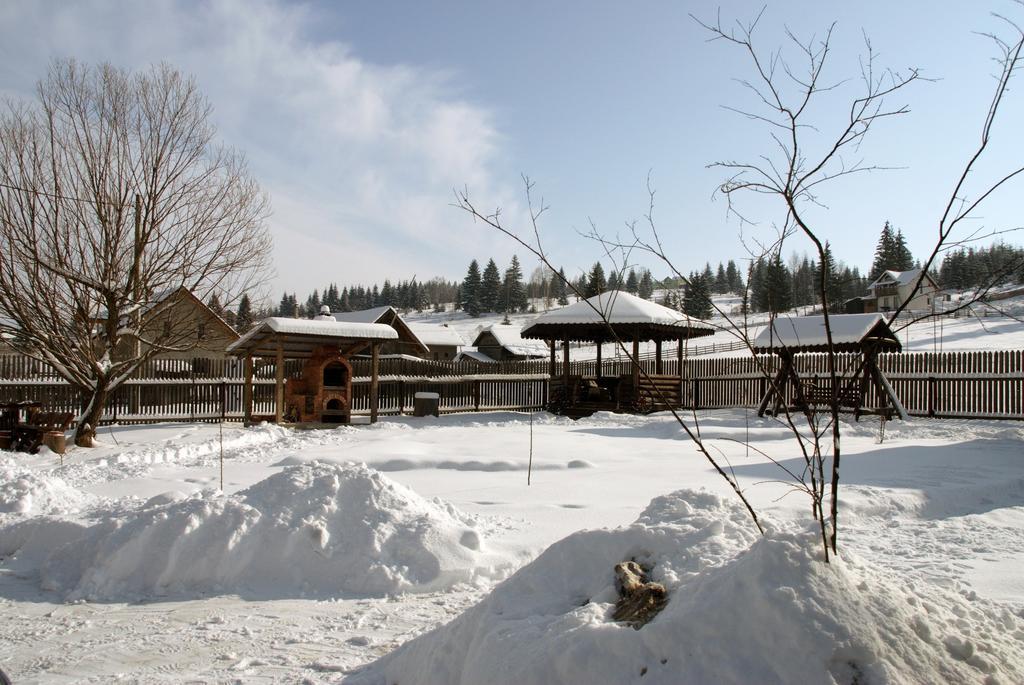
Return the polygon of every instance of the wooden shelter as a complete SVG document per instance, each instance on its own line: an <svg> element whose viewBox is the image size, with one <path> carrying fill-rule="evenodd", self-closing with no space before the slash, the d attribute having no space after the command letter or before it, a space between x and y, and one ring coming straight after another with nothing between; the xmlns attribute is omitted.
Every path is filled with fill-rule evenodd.
<svg viewBox="0 0 1024 685"><path fill-rule="evenodd" d="M877 355L882 352L901 351L901 344L881 314L835 314L829 316L833 350L837 353L854 354L857 362L853 369L837 369L840 385L836 393L840 407L853 410L857 418L863 414L876 414L891 417L896 413L903 417L902 406L878 366ZM754 352L760 354L774 354L780 358L779 369L764 395L758 409L759 417L770 411L775 416L785 407L800 411L830 406L832 399L831 378L800 376L794 362L795 355L803 353L827 353L829 348L823 316L795 317L782 316L776 319L758 335L753 344ZM864 407L869 387L874 389L879 402L878 407Z"/></svg>
<svg viewBox="0 0 1024 685"><path fill-rule="evenodd" d="M333 317L323 316L313 320L268 317L226 349L229 355L245 358L245 380L243 394L243 411L246 424L252 423L254 357L275 359L276 378L275 393L275 423L348 423L351 416L351 367L347 359L369 347L372 359L370 393L371 422L376 422L378 409L378 377L380 346L398 339L398 333L389 324L338 322ZM285 379L285 359L305 359L301 376Z"/></svg>
<svg viewBox="0 0 1024 685"><path fill-rule="evenodd" d="M522 331L522 338L545 340L549 345L551 385L549 393L553 410L575 416L584 416L597 411L649 411L679 405L681 400L681 376L683 352L688 339L714 334L714 329L711 325L623 291L610 291L541 315ZM616 341L632 345L631 373L603 377L601 344ZM569 359L569 342L587 342L598 346L594 376L572 375ZM641 375L639 365L639 344L645 341L655 341L654 373ZM676 342L679 374L670 376L664 373L662 350L665 341ZM556 372L556 346L561 343L563 367L561 377Z"/></svg>
<svg viewBox="0 0 1024 685"><path fill-rule="evenodd" d="M346 312L330 312L328 307L326 313L321 307L321 314L327 314L338 322L349 323L383 324L392 327L397 333L397 339L384 343L379 353L385 355L405 354L423 358L429 358L431 350L419 336L405 321L394 307L385 305L369 309Z"/></svg>

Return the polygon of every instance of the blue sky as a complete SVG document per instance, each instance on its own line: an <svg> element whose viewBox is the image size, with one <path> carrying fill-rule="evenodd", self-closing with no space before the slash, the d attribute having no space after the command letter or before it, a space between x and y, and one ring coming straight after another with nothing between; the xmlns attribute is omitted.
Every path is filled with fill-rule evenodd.
<svg viewBox="0 0 1024 685"><path fill-rule="evenodd" d="M7 96L27 97L52 58L69 56L137 68L162 59L193 75L212 103L221 138L245 151L256 175L271 195L277 276L270 289L305 292L333 281L343 284L439 275L461 278L470 259L494 257L502 266L517 251L528 272L537 264L520 249L450 206L453 187L466 187L481 207L501 206L510 227L526 229L521 174L528 174L550 208L541 225L548 252L572 274L602 256L602 247L577 235L593 223L605 234L625 233L626 222L642 218L647 208L646 179L649 171L657 193L655 217L670 257L684 271L747 255L742 240L770 239L782 206L742 199L741 209L756 225L741 227L714 191L727 174L707 166L720 159L752 159L770 149L765 127L728 112L722 106L749 107L752 99L734 79L751 77L750 65L737 49L708 39L688 13L711 19L719 7L715 3L527 2L505 3L451 2L299 3L229 0L221 2L8 2L0 6L0 88ZM976 32L1003 30L991 10L1024 19L1021 10L1006 0L990 3L877 2L849 3L791 2L769 4L757 36L766 51L784 43L785 26L801 37L819 36L832 21L838 22L829 79L854 78L811 112L823 135L840 123L855 87L866 32L883 65L902 70L915 65L937 81L917 83L895 100L913 112L879 126L858 153L869 163L902 168L831 184L810 216L844 261L867 268L884 220L903 229L916 256L930 247L943 204L978 133L992 91L993 47ZM1024 98L1013 92L976 185L1024 160ZM992 199L973 226L998 231L1023 224L1020 183ZM721 7L724 22L756 16L763 3L735 2ZM638 253L633 260L665 276L668 270ZM792 239L785 251L806 252L808 243Z"/></svg>

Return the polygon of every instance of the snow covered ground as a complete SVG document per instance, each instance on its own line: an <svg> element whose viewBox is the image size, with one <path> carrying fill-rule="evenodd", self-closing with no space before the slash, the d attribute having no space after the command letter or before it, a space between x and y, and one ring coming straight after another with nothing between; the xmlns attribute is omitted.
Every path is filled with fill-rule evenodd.
<svg viewBox="0 0 1024 685"><path fill-rule="evenodd" d="M310 431L224 426L224 489L220 492L219 427L182 424L101 429L102 448L70 451L62 467L54 454L0 456L0 667L17 682L492 683L591 682L1024 682L1024 425L1008 422L920 420L887 423L881 445L878 422L845 425L839 562L824 568L807 524L806 504L770 460L798 469L798 450L783 425L741 410L702 413L700 431L733 470L770 530L762 539L722 482L669 416L600 415L577 422L539 414L505 413L392 419L370 426ZM634 555L673 597L662 615L640 631L610 622L613 564Z"/></svg>

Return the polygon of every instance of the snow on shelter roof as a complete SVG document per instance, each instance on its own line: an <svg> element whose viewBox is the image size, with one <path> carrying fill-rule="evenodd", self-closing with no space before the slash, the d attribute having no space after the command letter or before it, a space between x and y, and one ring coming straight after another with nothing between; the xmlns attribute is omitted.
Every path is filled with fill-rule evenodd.
<svg viewBox="0 0 1024 685"><path fill-rule="evenodd" d="M466 345L465 341L458 332L451 328L437 325L410 325L410 328L419 340L428 346L453 346L462 347Z"/></svg>
<svg viewBox="0 0 1024 685"><path fill-rule="evenodd" d="M823 316L783 316L776 318L772 325L764 328L752 343L755 350L761 352L790 348L796 350L807 348L825 349L828 343ZM866 314L836 314L828 316L834 346L840 351L851 351L860 349L861 345L869 339L900 350L900 343L880 313Z"/></svg>
<svg viewBox="0 0 1024 685"><path fill-rule="evenodd" d="M397 313L392 306L385 305L364 310L341 312L332 312L331 316L340 322L363 323L378 323L383 316L389 312Z"/></svg>
<svg viewBox="0 0 1024 685"><path fill-rule="evenodd" d="M602 341L614 339L608 330L609 324L620 338L627 339L637 336L642 340L660 340L696 337L713 334L715 329L712 325L674 310L623 291L609 291L565 307L542 314L523 330L523 337L535 339L560 339Z"/></svg>
<svg viewBox="0 0 1024 685"><path fill-rule="evenodd" d="M511 354L527 357L546 357L549 351L546 345L530 340L524 340L519 327L515 325L494 324L480 332L474 342L474 346L479 346L482 337L487 334L491 334L499 345Z"/></svg>
<svg viewBox="0 0 1024 685"><path fill-rule="evenodd" d="M276 354L277 343L280 339L287 357L308 357L314 348L326 344L363 341L370 342L398 340L398 333L390 326L384 324L349 322L341 322L331 319L296 319L281 317L270 317L265 319L235 342L228 346L227 353L235 355L272 356Z"/></svg>

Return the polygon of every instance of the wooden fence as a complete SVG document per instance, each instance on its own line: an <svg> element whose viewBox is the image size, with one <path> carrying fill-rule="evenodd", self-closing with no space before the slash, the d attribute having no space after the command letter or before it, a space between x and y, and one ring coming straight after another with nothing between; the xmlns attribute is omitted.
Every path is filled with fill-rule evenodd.
<svg viewBox="0 0 1024 685"><path fill-rule="evenodd" d="M907 411L914 416L1024 419L1024 350L1004 351L883 354L878 364ZM381 359L379 399L380 414L396 414L411 410L415 392L437 392L441 397L441 412L541 409L547 403L549 360L489 363ZM167 420L207 421L242 418L242 362L232 359L152 360L108 398L103 422L137 423ZM776 357L687 358L683 361L679 397L683 407L699 409L757 407L769 384L765 376L778 370ZM58 377L52 369L19 355L0 353L0 402L39 400L48 410L78 412L82 403L81 394ZM254 414L274 414L274 361L261 359L255 366ZM353 367L353 413L369 414L369 361L355 360ZM802 377L828 378L826 355L799 355L795 366ZM602 376L613 376L632 373L629 361L610 359L602 362ZM570 362L570 375L595 376L595 360ZM848 377L858 370L857 356L839 355L839 374ZM664 360L661 375L681 375L675 358ZM297 360L286 361L286 376L298 375L302 364ZM640 360L646 374L655 375L655 361L649 358ZM871 388L865 401L868 407L878 400ZM559 360L554 370L560 377L564 372Z"/></svg>

